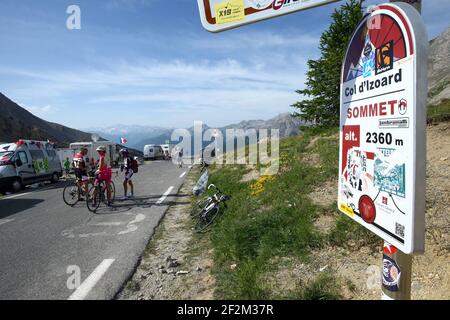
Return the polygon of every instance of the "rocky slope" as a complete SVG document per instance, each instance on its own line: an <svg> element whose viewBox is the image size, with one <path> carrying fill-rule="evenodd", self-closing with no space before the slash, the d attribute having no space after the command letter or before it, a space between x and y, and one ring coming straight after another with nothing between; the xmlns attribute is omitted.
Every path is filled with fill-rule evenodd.
<svg viewBox="0 0 450 320"><path fill-rule="evenodd" d="M56 143L60 146L67 146L69 143L79 141L91 141L91 134L77 130L51 122L48 122L40 118L35 116L8 98L4 95L0 93L0 142L11 142L20 139L30 139L46 141L47 139Z"/></svg>
<svg viewBox="0 0 450 320"><path fill-rule="evenodd" d="M436 38L430 41L429 56L428 68L429 104L436 105L446 99L450 99L450 28L449 28Z"/></svg>

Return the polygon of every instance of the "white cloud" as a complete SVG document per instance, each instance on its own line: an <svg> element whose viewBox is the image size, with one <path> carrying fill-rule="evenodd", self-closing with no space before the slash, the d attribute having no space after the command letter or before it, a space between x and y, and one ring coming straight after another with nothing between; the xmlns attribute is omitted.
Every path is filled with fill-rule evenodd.
<svg viewBox="0 0 450 320"><path fill-rule="evenodd" d="M21 104L20 103L21 106L33 114L37 116L47 115L56 111L58 109L50 105L40 106L28 106Z"/></svg>

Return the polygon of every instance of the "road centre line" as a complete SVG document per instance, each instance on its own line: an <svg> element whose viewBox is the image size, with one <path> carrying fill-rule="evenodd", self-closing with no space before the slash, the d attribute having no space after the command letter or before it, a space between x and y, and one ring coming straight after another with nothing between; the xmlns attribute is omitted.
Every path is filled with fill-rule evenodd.
<svg viewBox="0 0 450 320"><path fill-rule="evenodd" d="M174 187L175 186L170 186L166 192L160 197L156 203L157 204L161 204L166 198L170 193Z"/></svg>
<svg viewBox="0 0 450 320"><path fill-rule="evenodd" d="M115 260L116 259L104 259L97 267L86 279L72 294L67 300L82 300L86 298L89 293L106 272Z"/></svg>

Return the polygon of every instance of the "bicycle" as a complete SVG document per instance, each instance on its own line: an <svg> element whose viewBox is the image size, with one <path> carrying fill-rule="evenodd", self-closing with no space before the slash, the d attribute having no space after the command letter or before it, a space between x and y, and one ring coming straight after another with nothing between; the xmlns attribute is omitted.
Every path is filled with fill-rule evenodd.
<svg viewBox="0 0 450 320"><path fill-rule="evenodd" d="M198 233L204 232L211 225L218 215L220 211L220 205L223 204L225 208L227 208L226 201L231 200L231 196L225 194L217 187L213 184L208 185L208 190L212 188L216 188L216 193L209 197L200 201L195 205L201 210L195 211L197 209L194 207L193 212L191 212L191 215L196 221L194 228L194 230Z"/></svg>
<svg viewBox="0 0 450 320"><path fill-rule="evenodd" d="M102 201L108 206L110 205L107 198L106 191L106 183L103 179L101 182L91 187L86 198L87 209L95 214ZM111 195L110 202L113 202L115 198L115 185L113 181L110 181L110 185Z"/></svg>
<svg viewBox="0 0 450 320"><path fill-rule="evenodd" d="M86 196L86 195L81 185L82 181L81 181L76 178L74 179L70 179L67 183L63 190L63 200L66 204L67 205L72 207L80 201L82 197ZM93 184L94 178L91 176L89 176L88 181L88 185Z"/></svg>

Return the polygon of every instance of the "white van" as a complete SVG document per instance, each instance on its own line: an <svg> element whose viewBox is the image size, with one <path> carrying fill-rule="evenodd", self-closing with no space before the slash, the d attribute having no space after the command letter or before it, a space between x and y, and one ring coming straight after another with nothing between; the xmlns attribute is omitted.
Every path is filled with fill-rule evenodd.
<svg viewBox="0 0 450 320"><path fill-rule="evenodd" d="M73 149L67 148L59 148L55 150L59 158L62 168L64 168L64 162L66 161L67 157L71 163L74 155L75 154Z"/></svg>
<svg viewBox="0 0 450 320"><path fill-rule="evenodd" d="M118 155L116 144L110 141L100 141L96 142L76 142L70 144L70 149L72 149L75 154L79 152L83 146L88 149L88 153L86 155L86 163L88 167L90 166L92 170L96 165L99 159L98 151L97 153L96 149L100 146L105 146L107 151L106 154L106 160L109 166L117 166L119 162L119 153Z"/></svg>
<svg viewBox="0 0 450 320"><path fill-rule="evenodd" d="M171 144L162 144L161 146L162 148L166 158L169 159L172 157L172 153L173 145Z"/></svg>
<svg viewBox="0 0 450 320"><path fill-rule="evenodd" d="M11 189L15 192L21 190L24 186L47 180L53 182L57 182L62 175L62 168L57 154L52 143L40 141L26 140L19 140L15 143L0 144L0 187Z"/></svg>
<svg viewBox="0 0 450 320"><path fill-rule="evenodd" d="M161 159L165 158L164 157L164 151L162 147L159 145L152 144L148 145L145 145L144 148L143 152L144 154L144 160Z"/></svg>

